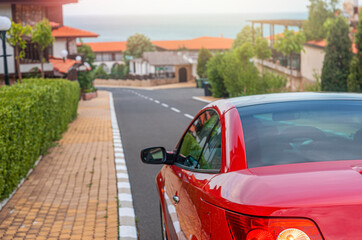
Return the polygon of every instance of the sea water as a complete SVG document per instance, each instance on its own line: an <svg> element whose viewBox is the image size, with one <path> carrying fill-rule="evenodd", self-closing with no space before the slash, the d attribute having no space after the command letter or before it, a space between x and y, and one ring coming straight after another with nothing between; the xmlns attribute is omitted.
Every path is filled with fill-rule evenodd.
<svg viewBox="0 0 362 240"><path fill-rule="evenodd" d="M112 41L126 41L128 37L136 33L141 33L146 35L152 40L179 40L190 39L203 36L211 36L218 37L222 36L226 38L235 38L237 34L246 24L250 24L249 20L291 19L303 20L308 18L308 13L304 12L297 12L293 13L251 13L229 14L218 14L162 15L131 15L127 16L123 15L92 15L70 16L65 15L64 20L65 25L100 34L99 38L84 38L83 42ZM270 32L269 25L264 25L264 36L268 36ZM276 26L275 33L283 32L284 26ZM290 28L296 30L298 28Z"/></svg>

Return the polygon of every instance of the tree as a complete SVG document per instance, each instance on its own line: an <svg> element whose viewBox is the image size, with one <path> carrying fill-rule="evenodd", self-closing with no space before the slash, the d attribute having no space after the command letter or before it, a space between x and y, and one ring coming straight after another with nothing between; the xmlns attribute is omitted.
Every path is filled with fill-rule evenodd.
<svg viewBox="0 0 362 240"><path fill-rule="evenodd" d="M348 90L352 92L362 92L362 12L360 12L359 17L359 21L355 38L355 42L356 46L358 52L357 52L356 56L353 57L350 68L350 73L348 79Z"/></svg>
<svg viewBox="0 0 362 240"><path fill-rule="evenodd" d="M248 42L253 43L253 29L248 25L246 25L237 35L237 36L232 45L232 49L235 49L242 46L243 44ZM259 27L254 30L255 38L261 37L261 30Z"/></svg>
<svg viewBox="0 0 362 240"><path fill-rule="evenodd" d="M250 59L255 55L253 44L250 42L246 42L240 47L234 50L236 56L239 60L242 65L244 70L246 71L247 69L248 64L250 63Z"/></svg>
<svg viewBox="0 0 362 240"><path fill-rule="evenodd" d="M197 73L200 78L206 78L207 76L207 66L206 68L207 63L212 56L213 56L211 52L207 49L203 47L202 47L198 55L197 66Z"/></svg>
<svg viewBox="0 0 362 240"><path fill-rule="evenodd" d="M283 54L287 57L289 57L290 73L290 81L292 85L292 79L291 81L293 68L292 65L292 60L293 54L298 54L302 51L304 50L303 45L305 41L305 36L303 32L296 33L292 30L288 30L286 29L283 34L283 38L278 38L274 45L275 49Z"/></svg>
<svg viewBox="0 0 362 240"><path fill-rule="evenodd" d="M254 48L256 57L261 61L262 74L264 75L264 60L268 59L272 56L272 52L270 48L269 49L268 41L265 39L261 37L258 37L255 42L255 44Z"/></svg>
<svg viewBox="0 0 362 240"><path fill-rule="evenodd" d="M253 56L252 43L245 43L240 47L231 52L226 53L223 58L220 71L224 80L225 87L230 97L234 97L244 95L250 95L255 94L259 92L260 83L260 79L258 70L250 60Z"/></svg>
<svg viewBox="0 0 362 240"><path fill-rule="evenodd" d="M141 58L144 52L156 51L155 47L152 43L149 38L142 34L137 33L128 38L126 46L125 56L131 56L135 58Z"/></svg>
<svg viewBox="0 0 362 240"><path fill-rule="evenodd" d="M325 0L310 0L310 5L308 6L309 10L308 20L303 23L303 29L305 33L307 40L319 40L323 39L327 37L327 31L324 26L325 21L329 18L334 18L334 13L337 9L337 7L339 0L331 0L328 2Z"/></svg>
<svg viewBox="0 0 362 240"><path fill-rule="evenodd" d="M323 65L321 78L322 82L322 91L333 91L342 92L347 91L347 79L349 74L349 70L350 64L352 57L351 46L351 42L348 35L349 33L349 26L344 17L340 16L335 20L333 25L332 25L327 39L328 45L326 48L326 52Z"/></svg>
<svg viewBox="0 0 362 240"><path fill-rule="evenodd" d="M220 53L218 53L208 61L207 66L207 74L209 82L211 86L211 90L213 97L220 98L228 97L228 93L225 86L222 69L223 59L223 55Z"/></svg>
<svg viewBox="0 0 362 240"><path fill-rule="evenodd" d="M50 24L48 20L46 19L41 20L43 21L38 22L34 28L32 38L33 43L37 43L40 49L40 56L41 66L42 78L44 78L45 77L44 72L44 50L51 45L54 41L54 37L52 37L52 29Z"/></svg>
<svg viewBox="0 0 362 240"><path fill-rule="evenodd" d="M87 62L93 69L93 64L95 60L96 56L93 51L91 47L89 45L83 44L82 40L81 43L81 45L77 47L77 52L83 54L84 56L84 62Z"/></svg>
<svg viewBox="0 0 362 240"><path fill-rule="evenodd" d="M23 37L26 36L30 35L32 33L32 29L31 27L27 25L23 27L19 22L19 24L12 22L11 27L8 31L8 35L7 42L14 48L15 66L19 81L22 82L22 75L20 69L20 60L24 58L25 56L25 51L24 51L27 45L26 42Z"/></svg>

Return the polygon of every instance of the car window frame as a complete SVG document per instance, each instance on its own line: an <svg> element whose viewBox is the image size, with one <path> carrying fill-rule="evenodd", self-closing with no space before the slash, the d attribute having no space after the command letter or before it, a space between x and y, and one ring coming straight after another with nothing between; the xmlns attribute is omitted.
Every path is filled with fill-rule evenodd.
<svg viewBox="0 0 362 240"><path fill-rule="evenodd" d="M207 138L209 140L212 133L218 123L220 124L221 132L221 137L222 135L221 119L219 114L216 110L212 108L208 108L198 114L188 126L181 138L181 139L178 145L177 144L175 158L176 160L179 156L181 147L185 136L190 128L199 117L203 114L208 111L212 111L217 114L218 119L215 124L212 130L209 134ZM221 155L221 158L220 169L198 169L190 167L188 167L175 161L174 165L182 169L193 172L202 173L217 174L221 173L222 157ZM223 141L221 141L221 146L222 150L224 146ZM202 150L201 155L204 151L205 149L205 145Z"/></svg>

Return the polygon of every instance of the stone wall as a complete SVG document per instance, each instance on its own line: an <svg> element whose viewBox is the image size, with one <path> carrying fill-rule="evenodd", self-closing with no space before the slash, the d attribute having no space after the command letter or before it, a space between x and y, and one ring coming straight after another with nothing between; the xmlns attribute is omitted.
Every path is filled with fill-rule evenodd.
<svg viewBox="0 0 362 240"><path fill-rule="evenodd" d="M22 23L22 25L27 25L34 26L39 22L43 20L43 18L46 18L46 8L41 6L33 5L26 5L16 4L15 17L15 21L18 23Z"/></svg>
<svg viewBox="0 0 362 240"><path fill-rule="evenodd" d="M162 85L173 84L178 83L178 79L174 78L170 79L157 79L137 80L117 80L111 79L107 80L101 79L97 79L94 81L94 85L105 86L120 86L139 87L149 87Z"/></svg>

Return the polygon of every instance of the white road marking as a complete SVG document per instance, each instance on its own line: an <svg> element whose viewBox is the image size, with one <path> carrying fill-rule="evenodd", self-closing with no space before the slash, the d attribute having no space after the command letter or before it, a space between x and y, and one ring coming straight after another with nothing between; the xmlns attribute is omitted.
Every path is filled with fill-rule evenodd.
<svg viewBox="0 0 362 240"><path fill-rule="evenodd" d="M159 104L160 102L161 101L155 100L154 101L155 103Z"/></svg>
<svg viewBox="0 0 362 240"><path fill-rule="evenodd" d="M190 119L194 119L194 117L193 116L188 114L184 114L184 116Z"/></svg>
<svg viewBox="0 0 362 240"><path fill-rule="evenodd" d="M171 110L175 112L180 113L180 110L177 109L173 107L171 107Z"/></svg>
<svg viewBox="0 0 362 240"><path fill-rule="evenodd" d="M162 106L168 108L170 106L164 103L162 103Z"/></svg>
<svg viewBox="0 0 362 240"><path fill-rule="evenodd" d="M153 98L149 98L150 101L153 101Z"/></svg>

